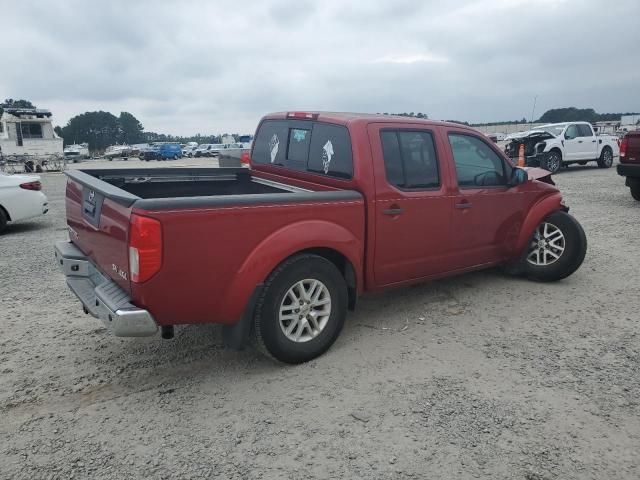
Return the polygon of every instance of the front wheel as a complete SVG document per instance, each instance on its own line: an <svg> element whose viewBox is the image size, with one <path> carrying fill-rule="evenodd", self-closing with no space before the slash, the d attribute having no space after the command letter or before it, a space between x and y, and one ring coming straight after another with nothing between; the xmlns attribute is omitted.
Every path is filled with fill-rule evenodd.
<svg viewBox="0 0 640 480"><path fill-rule="evenodd" d="M531 278L542 281L556 281L567 277L574 273L581 265L585 257L587 246L586 236L580 224L572 216L565 212L559 211L550 215L538 225L530 241L523 263L524 273Z"/></svg>
<svg viewBox="0 0 640 480"><path fill-rule="evenodd" d="M2 208L0 208L0 233L1 233L5 230L7 223L8 219L7 216Z"/></svg>
<svg viewBox="0 0 640 480"><path fill-rule="evenodd" d="M610 147L605 147L602 151L597 163L600 168L610 168L613 164L613 153Z"/></svg>
<svg viewBox="0 0 640 480"><path fill-rule="evenodd" d="M541 167L546 170L547 170L553 174L560 170L562 163L562 157L559 151L554 150L547 153L547 154L541 163Z"/></svg>
<svg viewBox="0 0 640 480"><path fill-rule="evenodd" d="M323 354L334 342L342 329L346 316L348 294L345 280L335 265L323 257L305 254L292 257L284 262L271 274L257 303L254 318L254 334L258 348L281 362L296 364L311 360Z"/></svg>

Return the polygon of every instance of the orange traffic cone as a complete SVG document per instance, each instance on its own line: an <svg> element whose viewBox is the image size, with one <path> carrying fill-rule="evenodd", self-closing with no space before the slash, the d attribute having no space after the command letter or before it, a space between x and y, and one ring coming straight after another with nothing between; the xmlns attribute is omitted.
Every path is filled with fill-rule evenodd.
<svg viewBox="0 0 640 480"><path fill-rule="evenodd" d="M524 155L525 157L525 151L524 144L520 144L519 148L519 152L517 166L520 167L524 167L525 165L525 160Z"/></svg>

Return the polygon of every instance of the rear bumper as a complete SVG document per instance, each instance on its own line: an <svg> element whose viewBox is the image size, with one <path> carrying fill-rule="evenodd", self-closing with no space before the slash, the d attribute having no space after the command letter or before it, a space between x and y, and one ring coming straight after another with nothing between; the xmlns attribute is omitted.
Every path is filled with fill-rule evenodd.
<svg viewBox="0 0 640 480"><path fill-rule="evenodd" d="M154 335L158 330L158 326L150 313L146 310L139 308L132 304L129 295L115 283L103 275L83 253L71 242L62 241L55 244L55 256L59 267L65 275L67 284L83 305L85 311L102 321L105 327L116 336L123 337L138 337Z"/></svg>
<svg viewBox="0 0 640 480"><path fill-rule="evenodd" d="M640 164L625 164L621 163L617 165L617 173L622 176L636 178L640 178Z"/></svg>

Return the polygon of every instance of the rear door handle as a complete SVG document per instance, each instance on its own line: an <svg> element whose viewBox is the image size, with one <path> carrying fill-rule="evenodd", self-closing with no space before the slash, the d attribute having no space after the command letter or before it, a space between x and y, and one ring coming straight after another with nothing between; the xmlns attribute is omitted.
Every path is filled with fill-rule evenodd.
<svg viewBox="0 0 640 480"><path fill-rule="evenodd" d="M455 204L455 208L458 209L467 209L472 207L472 203L471 203L467 201L465 201Z"/></svg>
<svg viewBox="0 0 640 480"><path fill-rule="evenodd" d="M398 207L393 207L395 208L391 208L383 210L383 212L385 215L389 215L394 216L402 214L404 211L403 209Z"/></svg>

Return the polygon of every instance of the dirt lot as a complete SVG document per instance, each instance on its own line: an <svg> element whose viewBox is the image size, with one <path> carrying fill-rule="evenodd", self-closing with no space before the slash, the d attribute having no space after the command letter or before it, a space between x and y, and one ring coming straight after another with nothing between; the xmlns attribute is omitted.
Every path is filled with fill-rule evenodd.
<svg viewBox="0 0 640 480"><path fill-rule="evenodd" d="M583 223L590 244L585 263L575 275L557 284L540 284L509 278L495 271L477 273L363 299L331 351L315 361L297 367L278 365L249 349L241 352L224 349L217 326L179 328L174 339L120 339L109 336L98 321L83 314L53 262L53 242L67 237L64 219L64 175L43 174L43 182L52 210L41 220L13 225L0 239L0 374L0 478L306 478L391 478L636 479L640 478L640 265L638 244L640 204L634 202L614 170L574 167L555 176L574 215ZM108 166L140 166L137 162L96 162ZM208 160L183 161L183 165L204 165Z"/></svg>

